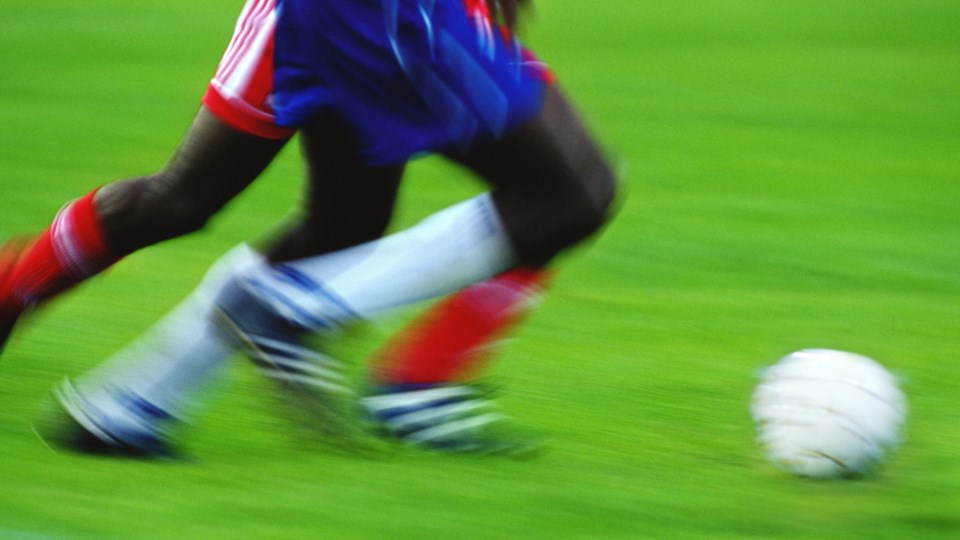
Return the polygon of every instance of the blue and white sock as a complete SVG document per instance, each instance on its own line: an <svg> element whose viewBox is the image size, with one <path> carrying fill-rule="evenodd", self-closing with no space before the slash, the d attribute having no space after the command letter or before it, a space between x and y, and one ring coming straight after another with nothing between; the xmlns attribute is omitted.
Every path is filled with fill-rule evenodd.
<svg viewBox="0 0 960 540"><path fill-rule="evenodd" d="M421 301L435 298L496 275L517 265L517 257L490 195L482 194L430 216L415 226L375 241L332 253L281 264L260 264L249 267L241 276L244 285L278 314L297 326L312 330L336 327L351 320L374 317Z"/></svg>

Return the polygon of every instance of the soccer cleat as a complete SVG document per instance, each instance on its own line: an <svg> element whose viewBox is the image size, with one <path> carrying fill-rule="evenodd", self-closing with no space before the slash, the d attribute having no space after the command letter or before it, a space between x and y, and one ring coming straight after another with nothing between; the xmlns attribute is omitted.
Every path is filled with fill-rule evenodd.
<svg viewBox="0 0 960 540"><path fill-rule="evenodd" d="M66 378L54 391L54 410L44 414L35 426L35 431L42 440L52 447L83 454L118 457L141 458L179 458L170 444L169 428L175 419L168 414L139 397L116 390L111 392L112 398L109 410L95 405L80 392L70 379Z"/></svg>
<svg viewBox="0 0 960 540"><path fill-rule="evenodd" d="M235 343L265 376L277 383L288 414L303 427L312 432L316 431L336 441L325 441L336 448L340 445L346 446L352 452L362 452L364 435L353 414L355 395L344 373L344 366L339 360L313 350L306 342L310 334L307 330L289 322L272 311L236 279L226 284L216 299L215 322L227 339Z"/></svg>
<svg viewBox="0 0 960 540"><path fill-rule="evenodd" d="M500 455L517 458L531 458L543 451L543 438L519 430L501 413L487 397L489 393L475 386L459 384L433 384L429 385L403 385L380 387L361 399L361 407L383 436L409 446L444 452L489 455Z"/></svg>
<svg viewBox="0 0 960 540"><path fill-rule="evenodd" d="M10 293L8 281L22 255L31 242L23 238L13 238L4 243L0 248L0 355L23 311L14 305L9 297Z"/></svg>

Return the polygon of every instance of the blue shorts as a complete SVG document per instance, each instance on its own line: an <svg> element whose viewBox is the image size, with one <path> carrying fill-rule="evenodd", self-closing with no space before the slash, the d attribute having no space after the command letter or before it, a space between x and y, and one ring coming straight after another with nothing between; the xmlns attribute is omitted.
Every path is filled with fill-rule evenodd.
<svg viewBox="0 0 960 540"><path fill-rule="evenodd" d="M371 166L402 162L420 152L455 151L484 140L493 140L533 118L541 108L544 87L549 77L544 66L477 9L467 9L465 0L281 0L275 36L273 105L278 126L300 127L322 113L333 113L346 120L358 142L362 158Z"/></svg>

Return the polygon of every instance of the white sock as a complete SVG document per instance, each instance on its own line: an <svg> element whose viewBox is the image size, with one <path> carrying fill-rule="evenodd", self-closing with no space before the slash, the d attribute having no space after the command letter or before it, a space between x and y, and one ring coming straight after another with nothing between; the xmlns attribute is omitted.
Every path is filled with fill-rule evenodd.
<svg viewBox="0 0 960 540"><path fill-rule="evenodd" d="M153 326L148 332L95 369L77 380L75 386L88 403L108 418L108 422L115 425L128 422L131 399L141 404L146 403L167 415L180 418L204 388L217 379L226 363L235 351L234 346L222 340L216 328L209 319L213 298L224 282L235 273L260 262L262 257L244 244L222 256L208 272L202 282L188 297Z"/></svg>
<svg viewBox="0 0 960 540"><path fill-rule="evenodd" d="M517 257L489 194L483 194L439 212L410 228L369 243L328 254L281 264L251 266L242 276L246 285L283 317L304 328L313 329L335 327L349 320L372 317L393 309L440 296L496 275L517 265Z"/></svg>

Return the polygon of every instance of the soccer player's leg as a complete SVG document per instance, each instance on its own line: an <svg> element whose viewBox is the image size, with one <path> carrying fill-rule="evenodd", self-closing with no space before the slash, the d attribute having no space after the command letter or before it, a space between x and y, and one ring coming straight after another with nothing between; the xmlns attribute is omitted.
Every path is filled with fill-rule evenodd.
<svg viewBox="0 0 960 540"><path fill-rule="evenodd" d="M308 181L308 198L302 215L271 243L266 253L271 262L276 263L327 253L380 238L391 220L404 164L368 168L360 160L349 133L338 120L326 117L313 122L301 130L302 151L307 165ZM310 338L315 332L334 329L326 325L302 324L278 316L274 310L258 301L255 293L237 280L228 283L216 299L219 323L269 379L276 381L282 390L280 397L291 404L289 408L295 419L308 428L318 428L324 435L336 435L347 443L356 443L358 438L353 389L343 377L341 361L315 350Z"/></svg>
<svg viewBox="0 0 960 540"><path fill-rule="evenodd" d="M308 362L294 361L299 357L310 360L299 341L308 332L335 329L363 319L374 319L390 311L443 295L503 272L515 265L515 255L488 194L484 194L440 212L413 227L372 242L316 257L254 267L235 277L234 284L216 301L235 328L233 332L242 343L254 343L253 354L266 353L267 363L287 367L299 385L308 384ZM497 414L472 414L456 424L458 438L444 436L442 445L436 444L440 439L425 431L427 447L460 452L494 452L515 455L525 453L533 446L525 443L522 452L513 437L508 449L502 444L505 438L491 438L490 420L498 419ZM459 411L479 412L478 406L488 407L490 403L474 387L457 389L457 399L463 401ZM435 416L438 430L447 430L452 424Z"/></svg>
<svg viewBox="0 0 960 540"><path fill-rule="evenodd" d="M449 291L451 282L462 286L490 276L475 269L488 270L507 260L509 269L516 264L516 247L523 261L538 267L551 259L557 252L589 235L603 221L606 204L602 193L596 193L596 204L581 199L592 172L582 171L596 164L598 192L609 177L598 151L579 123L563 125L574 117L552 103L541 106L543 80L529 75L517 43L507 44L481 8L459 15L460 2L449 2L450 10L433 11L424 35L399 31L398 19L414 29L434 5L412 3L393 6L418 12L391 13L387 29L399 67L381 64L384 54L356 64L380 68L369 72L369 79L403 86L404 73L413 88L404 87L395 95L408 97L411 90L429 99L408 103L386 103L381 89L360 88L346 95L357 97L352 110L366 110L361 95L379 103L371 115L355 114L352 119L369 143L370 159L393 160L397 152L425 150L416 143L442 141L441 132L452 138L441 148L470 148L454 154L457 160L478 172L494 186L497 206L510 207L512 223L508 229L523 229L522 204L536 204L533 234L517 237L524 246L513 246L513 233L504 238L499 208L490 208L486 198L444 213L444 217L382 241L363 265L352 259L357 252L339 254L332 259L298 262L288 265L301 278L336 298L325 306L302 306L305 312L333 318L368 315L385 305L393 307ZM376 38L363 43L363 32L346 34L311 34L319 50L332 50L339 39L360 53L378 45ZM301 41L277 42L280 62L285 52L297 58L297 66L311 60L293 49ZM278 276L263 275L258 281L261 291L285 287ZM420 56L420 37L451 54ZM503 128L516 126L540 112L537 119L499 141ZM348 10L344 5L332 9L349 17L366 18L366 12ZM496 242L490 242L478 223L491 222ZM557 141L544 132L557 126L569 140ZM536 221L554 209L560 211L542 228ZM317 68L335 72L322 80L338 80L335 66L321 65ZM465 265L455 256L463 254L471 261L484 260L481 265ZM324 20L324 10L309 13L305 20ZM307 290L290 291L282 296L310 296ZM349 261L351 279L344 279L345 260ZM486 136L487 143L478 146L472 138ZM291 28L298 28L304 21L288 21ZM414 239L429 239L425 245L415 246ZM445 35L445 39L432 42L433 35ZM432 32L441 23L445 32ZM292 107L294 117L304 112ZM371 259L382 265L371 269ZM493 244L507 249L488 249Z"/></svg>
<svg viewBox="0 0 960 540"><path fill-rule="evenodd" d="M149 345L140 344L122 351L109 363L126 366L119 370L134 374L114 377L87 377L70 392L60 392L62 407L75 418L82 417L83 411L122 410L122 406L101 389L120 386L140 401L153 403L172 417L175 407L192 384L190 380L172 381L173 367L185 373L192 373L195 367L222 363L241 345L269 374L292 381L291 370L308 363L316 367L329 360L324 368L328 374L339 364L302 346L294 357L304 363L292 367L288 361L281 371L282 360L265 344L268 337L250 329L247 341L241 344L234 337L223 340L223 324L209 329L207 321L212 315L211 298L220 294L220 285L227 280L217 278L217 286L203 286L195 295L206 299L187 303L195 307L179 309L164 319L151 334L175 335L177 339L152 339ZM206 158L196 166L178 164L183 160L175 160L173 168L193 173L224 174L208 167L216 163L235 164L238 168L230 169L223 181L226 186L219 190L200 190L205 195L180 198L171 195L188 187L183 173L168 180L142 181L143 189L175 206L178 202L199 203L191 209L182 207L184 213L202 219L228 200L232 192L242 189L282 146L283 141L242 134L223 124L222 131L215 124L192 132L185 147L196 147L188 142L198 138ZM144 222L126 224L161 236L165 229L155 226L150 212L117 212L112 214L134 220L147 216ZM143 194L126 195L122 192L132 190L120 186L120 195L112 201L112 208L124 208ZM293 227L283 238L304 236L306 229L321 235L325 229L299 225ZM357 214L370 207L359 204L343 206L339 211ZM302 339L300 332L269 336L275 341ZM70 405L63 396L80 396L74 402L85 402L93 404L83 409ZM222 265L217 275L238 271L239 264ZM334 383L326 387L333 394L346 389L346 385ZM248 324L258 320L252 313L244 313L243 321ZM301 239L279 245L299 245L307 240ZM105 439L108 447L116 446L113 437ZM165 188L154 189L153 182L162 182ZM371 221L385 222L380 216L371 216ZM133 236L129 240L136 243L143 236ZM308 367L304 370L311 375L318 372ZM203 113L206 117L218 122L210 113ZM327 244L334 245L343 239L335 239ZM169 395L156 395L167 388ZM100 428L101 433L110 433L109 428ZM154 448L145 448L144 453L154 452ZM328 245L314 238L316 245ZM93 424L77 421L81 426ZM380 235L381 228L371 234ZM388 204L392 209L392 196ZM135 186L141 182L127 183Z"/></svg>
<svg viewBox="0 0 960 540"><path fill-rule="evenodd" d="M0 294L0 309L7 319L14 319L25 310L45 302L76 285L98 274L128 254L157 242L196 231L215 213L258 176L284 144L285 140L270 140L238 132L203 109L196 118L185 141L168 166L156 175L113 183L96 190L69 204L61 210L49 228L42 232L7 271L8 275Z"/></svg>
<svg viewBox="0 0 960 540"><path fill-rule="evenodd" d="M466 152L452 157L473 169L495 186L494 197L500 215L521 261L535 267L544 266L560 252L581 242L593 234L605 223L616 192L614 177L601 152L570 105L555 86L548 86L542 109L534 120L497 142L475 146ZM382 419L382 424L399 438L424 445L440 447L448 441L467 442L465 447L495 448L499 437L475 428L487 422L495 426L497 417L485 413L474 394L441 395L434 391L439 388L464 388L460 385L428 385L419 387L398 387L382 389L365 401L368 410Z"/></svg>
<svg viewBox="0 0 960 540"><path fill-rule="evenodd" d="M24 252L29 244L29 240L24 238L14 238L0 245L0 295L5 294L9 278ZM0 354L2 354L5 345L11 334L16 323L22 314L22 309L12 304L8 305L0 304Z"/></svg>
<svg viewBox="0 0 960 540"><path fill-rule="evenodd" d="M67 379L54 391L54 404L36 422L37 433L52 446L85 453L136 456L173 455L177 444L176 436L204 396L203 391L222 374L229 358L236 352L235 344L221 338L222 333L212 320L212 296L216 295L230 275L261 261L263 257L243 244L229 252L213 265L199 286L182 302L136 340L93 369L74 379Z"/></svg>
<svg viewBox="0 0 960 540"><path fill-rule="evenodd" d="M431 308L375 353L371 370L369 391L360 403L382 435L414 446L448 452L493 453L521 456L530 454L539 449L540 437L507 421L496 409L478 382L499 350L498 342L509 336L537 304L548 279L548 272L529 268L519 268L461 290Z"/></svg>
<svg viewBox="0 0 960 540"><path fill-rule="evenodd" d="M540 301L548 284L549 272L530 268L518 268L463 289L436 304L401 331L373 355L370 379L373 386L392 386L442 384L475 379L484 372L490 359L498 349L497 344L521 324Z"/></svg>
<svg viewBox="0 0 960 540"><path fill-rule="evenodd" d="M555 86L549 86L539 115L531 122L497 142L475 146L465 153L451 156L470 167L495 186L494 197L512 243L521 261L535 268L544 266L562 251L588 238L605 223L617 189L609 166L573 110ZM411 341L389 347L379 375L395 382L420 378L435 380L426 384L377 385L364 402L365 408L380 423L386 433L415 445L447 450L511 452L524 447L523 443L512 444L493 428L502 425L498 416L489 414L485 396L470 391L456 373L437 366L468 366L472 359L468 351L475 350L474 359L484 359L475 349L498 330L496 316L469 304L470 287L436 309L426 320L448 331L476 317L487 317L490 333L486 336L481 323L442 337L429 326L413 328ZM507 316L499 320L505 327L514 322Z"/></svg>
<svg viewBox="0 0 960 540"><path fill-rule="evenodd" d="M590 237L605 223L616 192L614 177L599 149L589 136L572 109L554 85L547 88L542 111L533 121L497 142L475 146L465 153L452 157L476 171L493 185L496 206L521 261L534 267L542 267L563 251ZM529 444L510 430L503 434L501 417L490 411L488 400L467 384L435 384L382 386L364 399L364 406L388 434L410 444L449 451L520 453L536 448L536 442ZM409 360L417 352L430 349L422 345L399 349L401 355L409 355L406 365L417 365ZM445 358L452 352L462 352L454 347L433 356L434 361ZM447 306L441 305L438 318ZM462 300L454 296L453 305ZM446 315L455 322L458 316Z"/></svg>
<svg viewBox="0 0 960 540"><path fill-rule="evenodd" d="M346 125L335 117L322 115L301 129L300 140L307 176L307 198L303 210L293 223L271 242L266 253L271 262L283 262L324 254L378 239L384 234L392 218L399 188L406 166L405 162L380 166L368 166L359 157L356 145Z"/></svg>
<svg viewBox="0 0 960 540"><path fill-rule="evenodd" d="M208 220L259 176L284 145L288 139L269 139L239 131L228 125L204 107L200 110L183 143L167 166L155 175L108 184L97 193L96 201L111 251L123 255L153 244L200 230Z"/></svg>
<svg viewBox="0 0 960 540"><path fill-rule="evenodd" d="M157 242L190 233L204 226L208 219L259 175L293 134L294 130L274 125L269 99L273 51L274 0L249 0L237 24L235 35L204 98L204 104L172 159L161 171L150 176L112 183L94 190L63 208L48 229L42 232L12 265L4 263L7 278L0 285L0 350L21 313L98 274L128 254ZM253 68L236 70L237 64Z"/></svg>
<svg viewBox="0 0 960 540"><path fill-rule="evenodd" d="M24 245L16 241L5 246L2 263L4 276L0 287L0 351L13 329L14 325L25 311L81 281L103 270L118 259L106 246L104 229L99 211L94 201L93 192L64 207L46 230L35 236L29 244Z"/></svg>

